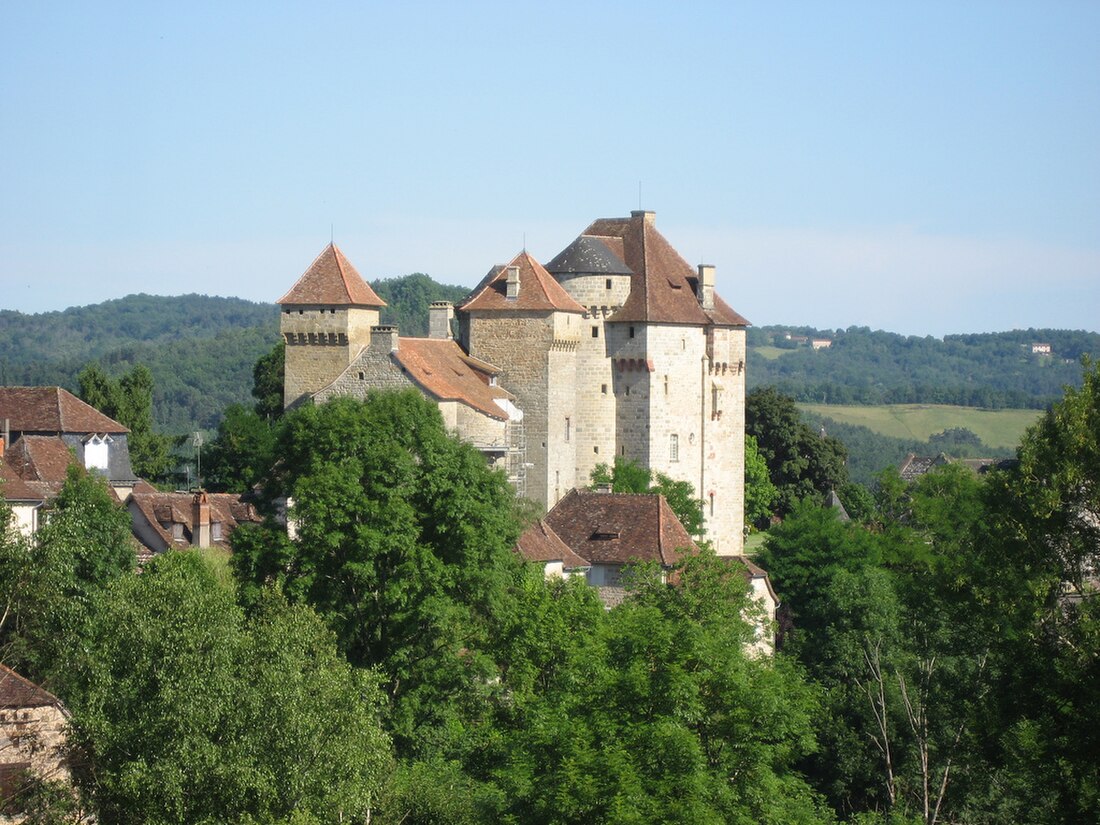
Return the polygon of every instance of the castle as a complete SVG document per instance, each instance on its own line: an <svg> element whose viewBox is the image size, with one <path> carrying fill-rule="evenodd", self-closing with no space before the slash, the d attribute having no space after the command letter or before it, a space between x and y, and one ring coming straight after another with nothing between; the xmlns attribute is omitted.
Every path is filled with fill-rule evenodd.
<svg viewBox="0 0 1100 825"><path fill-rule="evenodd" d="M549 509L573 488L587 486L594 466L622 456L673 479L689 481L703 502L707 537L720 555L739 555L743 550L744 493L745 320L716 294L714 266L691 267L656 229L653 212L636 211L628 218L598 219L544 267L524 250L508 264L494 267L458 308L442 301L431 306L429 339L400 337L396 328L378 324L383 302L335 246L330 244L281 300L281 332L286 343L285 406L342 394L361 395L371 388L414 386L437 402L448 426L508 472L518 492ZM457 312L459 337L453 338L452 315Z"/></svg>

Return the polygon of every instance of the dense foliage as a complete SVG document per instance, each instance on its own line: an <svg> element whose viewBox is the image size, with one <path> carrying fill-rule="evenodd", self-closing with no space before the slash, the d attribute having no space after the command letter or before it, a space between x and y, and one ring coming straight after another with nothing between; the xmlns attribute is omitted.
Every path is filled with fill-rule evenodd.
<svg viewBox="0 0 1100 825"><path fill-rule="evenodd" d="M870 404L920 403L999 408L1043 408L1060 396L1063 385L1077 385L1080 380L1079 358L1087 354L1100 358L1100 334L1080 331L1034 329L984 334L948 335L942 339L901 335L860 327L821 331L806 328L762 327L748 330L749 362L747 373L749 388L774 386L797 401L838 404ZM831 339L831 347L817 350L784 338L788 334ZM785 350L776 358L762 358L756 348L769 346ZM1032 354L1032 343L1051 343L1052 355Z"/></svg>
<svg viewBox="0 0 1100 825"><path fill-rule="evenodd" d="M380 314L381 323L398 325L401 335L411 337L426 337L428 333L428 306L435 301L449 301L456 305L466 298L471 290L467 287L439 284L423 273L413 273L402 277L373 280L370 285L386 303Z"/></svg>

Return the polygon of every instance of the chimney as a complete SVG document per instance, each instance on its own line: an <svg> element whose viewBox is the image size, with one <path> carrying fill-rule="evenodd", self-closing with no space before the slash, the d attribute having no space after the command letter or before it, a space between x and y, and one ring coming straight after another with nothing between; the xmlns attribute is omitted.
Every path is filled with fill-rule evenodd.
<svg viewBox="0 0 1100 825"><path fill-rule="evenodd" d="M519 266L507 266L506 297L509 300L515 300L518 298L520 285L519 278Z"/></svg>
<svg viewBox="0 0 1100 825"><path fill-rule="evenodd" d="M647 225L651 226L655 226L655 212L648 210L633 210L631 214L632 219L642 218Z"/></svg>
<svg viewBox="0 0 1100 825"><path fill-rule="evenodd" d="M0 437L0 458L3 458L4 453L6 444L5 438Z"/></svg>
<svg viewBox="0 0 1100 825"><path fill-rule="evenodd" d="M595 492L603 494L609 494L613 492L613 486L611 483L603 482L595 485Z"/></svg>
<svg viewBox="0 0 1100 825"><path fill-rule="evenodd" d="M192 546L200 548L211 547L210 507L207 494L205 490L200 490L194 494L192 505Z"/></svg>
<svg viewBox="0 0 1100 825"><path fill-rule="evenodd" d="M370 348L388 353L398 350L398 327L395 325L378 325L371 328Z"/></svg>
<svg viewBox="0 0 1100 825"><path fill-rule="evenodd" d="M429 338L448 340L452 338L451 327L451 321L454 315L453 304L448 301L433 301L429 307Z"/></svg>
<svg viewBox="0 0 1100 825"><path fill-rule="evenodd" d="M707 264L699 264L698 270L697 297L702 308L709 311L714 309L715 266Z"/></svg>

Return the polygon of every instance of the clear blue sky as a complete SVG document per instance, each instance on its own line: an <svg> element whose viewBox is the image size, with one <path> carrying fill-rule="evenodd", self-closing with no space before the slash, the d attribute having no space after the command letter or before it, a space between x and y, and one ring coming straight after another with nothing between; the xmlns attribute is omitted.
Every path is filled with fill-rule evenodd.
<svg viewBox="0 0 1100 825"><path fill-rule="evenodd" d="M545 262L595 218L627 214L641 204L689 261L716 264L720 293L755 324L861 325L919 335L1029 327L1100 328L1100 3L1095 2L635 3L62 3L6 3L0 19L0 307L38 313L143 292L168 295L194 292L275 301L333 236L366 279L424 271L441 281L469 285L525 246Z"/></svg>

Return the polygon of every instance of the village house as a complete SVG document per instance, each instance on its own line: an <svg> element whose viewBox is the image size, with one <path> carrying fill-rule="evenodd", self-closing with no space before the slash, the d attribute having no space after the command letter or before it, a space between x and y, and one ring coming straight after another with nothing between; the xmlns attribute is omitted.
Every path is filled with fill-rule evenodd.
<svg viewBox="0 0 1100 825"><path fill-rule="evenodd" d="M667 580L684 556L698 553L699 549L663 496L658 494L631 494L575 489L565 495L544 517L528 527L516 542L515 551L528 562L541 565L545 576L582 576L589 585L596 588L601 600L609 608L621 603L628 593L623 579L624 571L631 564L656 562ZM773 649L774 638L772 633L778 601L766 572L743 555L726 558L728 563L736 565L750 587L752 597L761 609L761 616L755 617L757 636L753 648L766 653Z"/></svg>
<svg viewBox="0 0 1100 825"><path fill-rule="evenodd" d="M0 664L0 822L20 822L24 801L29 790L39 781L69 783L70 775L64 751L68 712L55 696L21 676L7 666Z"/></svg>
<svg viewBox="0 0 1100 825"><path fill-rule="evenodd" d="M430 339L401 338L396 329L378 324L382 301L335 246L330 243L281 300L281 333L286 343L285 406L326 399L338 394L364 395L371 389L414 385L439 404L448 426L460 437L485 451L491 462L506 469L518 493L550 509L572 489L587 485L595 466L621 456L676 480L690 482L704 502L706 537L721 555L739 555L743 546L745 320L716 294L714 266L691 267L656 229L654 212L636 211L629 217L596 220L544 267L524 250L505 265L495 266L457 310L459 340L450 338L450 307L433 305Z"/></svg>

